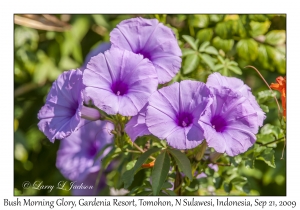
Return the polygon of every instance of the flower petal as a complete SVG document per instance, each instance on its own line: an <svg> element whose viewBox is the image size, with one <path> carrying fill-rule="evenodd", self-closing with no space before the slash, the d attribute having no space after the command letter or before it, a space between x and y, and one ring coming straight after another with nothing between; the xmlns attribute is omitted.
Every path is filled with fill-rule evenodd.
<svg viewBox="0 0 300 210"><path fill-rule="evenodd" d="M177 42L177 40L172 30L160 23L155 19L144 19L139 17L125 20L118 24L116 28L110 33L110 39L113 47L116 47L128 50L138 54L142 54L144 57L149 59L153 63L156 68L159 83L162 84L171 80L176 74L179 70L181 66L181 59L180 57L182 54Z"/></svg>
<svg viewBox="0 0 300 210"><path fill-rule="evenodd" d="M80 124L80 118L81 114L80 111L83 105L82 80L82 73L79 69L77 70L72 70L63 72L53 83L50 91L48 94L45 105L41 109L38 114L38 118L40 121L38 124L39 128L48 138L52 143L56 139L62 139L68 136L77 129Z"/></svg>
<svg viewBox="0 0 300 210"><path fill-rule="evenodd" d="M128 123L126 124L125 129L126 133L128 134L132 141L135 141L137 137L151 134L149 131L147 126L145 122L145 116L146 108L148 104L146 104L143 108L138 114L138 115L132 117Z"/></svg>
<svg viewBox="0 0 300 210"><path fill-rule="evenodd" d="M146 118L146 124L150 132L160 138L167 140L168 144L178 149L190 149L195 147L203 141L203 131L198 124L198 120L201 114L205 111L212 101L211 95L209 90L204 83L186 80L179 83L174 83L170 86L164 87L153 93L149 99L149 106L147 107Z"/></svg>
<svg viewBox="0 0 300 210"><path fill-rule="evenodd" d="M258 117L257 122L259 126L262 126L263 124L264 119L266 118L265 114L260 107L257 102L255 98L251 92L251 88L243 83L243 81L239 79L232 77L228 77L222 76L219 72L218 74L217 72L210 75L207 80L207 84L209 87L213 87L217 88L222 87L226 87L232 90L240 93L246 98L250 101L251 105L252 105L257 113Z"/></svg>
<svg viewBox="0 0 300 210"><path fill-rule="evenodd" d="M144 59L142 55L138 55L128 51L117 48L112 48L103 54L92 57L83 74L83 82L86 86L85 91L85 95L93 101L94 105L103 110L109 114L116 114L118 113L124 116L134 116L140 111L147 102L149 97L156 89L158 84L156 71L153 65L148 59Z"/></svg>

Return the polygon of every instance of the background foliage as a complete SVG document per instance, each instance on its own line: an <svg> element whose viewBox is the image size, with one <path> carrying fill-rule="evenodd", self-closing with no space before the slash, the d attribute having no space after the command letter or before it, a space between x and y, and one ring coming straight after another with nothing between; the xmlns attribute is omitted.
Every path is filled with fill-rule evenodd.
<svg viewBox="0 0 300 210"><path fill-rule="evenodd" d="M226 76L234 76L241 79L252 88L254 94L267 116L263 127L257 136L258 140L253 149L243 154L233 158L223 157L219 160L219 170L215 171L207 167L204 172L209 176L207 178L195 179L185 189L185 194L192 195L209 195L213 194L222 195L286 195L286 159L281 159L285 129L281 127L275 102L271 93L254 70L244 67L248 65L252 65L258 68L269 84L275 81L276 77L286 74L285 52L286 48L286 15L237 14L223 15L219 14L175 15L102 15L98 14L88 15L15 15L14 40L14 179L15 195L69 195L71 192L54 189L50 194L47 190L22 189L22 183L26 181L34 182L40 180L46 185L55 185L60 181L65 179L55 167L56 155L59 144L59 140L52 144L38 129L37 113L43 105L52 83L63 71L79 67L83 64L86 55L100 43L109 41L109 32L122 20L138 16L146 18L156 18L161 22L172 28L176 35L183 54L183 61L181 70L171 82L190 79L206 82L206 78L213 72L217 71ZM114 149L105 160L107 164L114 158L119 158L118 168L107 174L107 186L101 194L108 194L111 186L123 187L121 176L125 171L133 167L136 159L133 154L123 154ZM129 189L131 195L145 194L151 187L151 183L143 183L143 177L150 177L151 169L138 170ZM167 163L174 160L164 160L169 156L162 152L159 158ZM147 140L141 137L136 143L143 147ZM167 190L170 186L166 183L164 187L166 194L173 194ZM136 187L143 184L142 190L138 191ZM275 93L279 100L279 94Z"/></svg>

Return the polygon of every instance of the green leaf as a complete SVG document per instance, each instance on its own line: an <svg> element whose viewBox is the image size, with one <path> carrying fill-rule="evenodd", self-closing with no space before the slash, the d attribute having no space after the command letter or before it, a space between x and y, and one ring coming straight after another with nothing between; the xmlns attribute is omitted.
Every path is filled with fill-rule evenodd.
<svg viewBox="0 0 300 210"><path fill-rule="evenodd" d="M249 194L250 192L250 188L251 190L249 183L245 183L242 188L245 193Z"/></svg>
<svg viewBox="0 0 300 210"><path fill-rule="evenodd" d="M158 195L167 177L168 173L170 169L170 160L169 156L166 151L165 149L161 154L157 156L152 172L152 185L153 195Z"/></svg>
<svg viewBox="0 0 300 210"><path fill-rule="evenodd" d="M73 59L68 56L62 56L60 62L59 61L59 66L60 68L65 70L78 68L80 66L78 62L74 61Z"/></svg>
<svg viewBox="0 0 300 210"><path fill-rule="evenodd" d="M223 20L224 16L225 15L213 14L211 15L209 15L210 21L213 22L218 22Z"/></svg>
<svg viewBox="0 0 300 210"><path fill-rule="evenodd" d="M160 150L160 148L151 148L141 155L132 169L127 171L122 175L122 179L124 183L124 188L126 188L127 189L131 184L133 180L134 176L134 175L136 172L149 157L152 154Z"/></svg>
<svg viewBox="0 0 300 210"><path fill-rule="evenodd" d="M177 196L177 194L173 191L169 190L165 190L169 195L173 196Z"/></svg>
<svg viewBox="0 0 300 210"><path fill-rule="evenodd" d="M207 49L205 48L209 46L210 42L208 41L204 42L203 42L199 48L199 52L204 52L204 50Z"/></svg>
<svg viewBox="0 0 300 210"><path fill-rule="evenodd" d="M258 48L258 57L257 57L260 64L265 68L269 68L270 64L268 54L266 48L263 44L260 44Z"/></svg>
<svg viewBox="0 0 300 210"><path fill-rule="evenodd" d="M201 59L211 68L209 69L214 69L214 63L212 57L210 55L203 53L204 54L200 54Z"/></svg>
<svg viewBox="0 0 300 210"><path fill-rule="evenodd" d="M247 61L253 61L257 58L258 54L258 46L257 42L252 39L241 39L237 44L237 52L239 56L240 57Z"/></svg>
<svg viewBox="0 0 300 210"><path fill-rule="evenodd" d="M89 22L90 20L88 16L77 16L73 24L72 25L72 29L71 27L70 34L71 32L73 39L74 37L74 41L78 42L81 41L88 31L90 26Z"/></svg>
<svg viewBox="0 0 300 210"><path fill-rule="evenodd" d="M251 14L250 13L249 18L254 21L263 22L269 19L268 18L266 15L255 14Z"/></svg>
<svg viewBox="0 0 300 210"><path fill-rule="evenodd" d="M197 38L200 42L201 43L205 42L206 41L210 41L212 39L213 35L213 29L211 28L205 28L207 29L202 29L198 31L196 36Z"/></svg>
<svg viewBox="0 0 300 210"><path fill-rule="evenodd" d="M196 54L192 54L187 56L184 62L183 69L183 74L187 74L192 72L193 71L198 67L200 60L198 54L198 53Z"/></svg>
<svg viewBox="0 0 300 210"><path fill-rule="evenodd" d="M273 64L272 67L276 66L274 67L279 70L277 71L285 73L286 62L285 57L285 53L284 53L276 48L270 46L266 46L266 50L269 58L270 58L270 62L274 63ZM272 70L274 70L273 68Z"/></svg>
<svg viewBox="0 0 300 210"><path fill-rule="evenodd" d="M224 21L226 22L221 22L216 25L215 30L216 34L223 39L227 39L231 37L232 37L232 21Z"/></svg>
<svg viewBox="0 0 300 210"><path fill-rule="evenodd" d="M268 113L269 111L269 107L265 105L261 104L260 105L260 106L263 111L263 112Z"/></svg>
<svg viewBox="0 0 300 210"><path fill-rule="evenodd" d="M242 183L243 183L247 182L247 178L245 177L240 177L242 176L238 177L235 177L235 178L231 180L231 184L232 183L235 185Z"/></svg>
<svg viewBox="0 0 300 210"><path fill-rule="evenodd" d="M238 63L234 61L229 61L228 64L232 66L238 66Z"/></svg>
<svg viewBox="0 0 300 210"><path fill-rule="evenodd" d="M194 38L190 36L186 35L184 35L182 36L185 41L193 48L191 49L198 50L198 47L196 43L194 42L196 42Z"/></svg>
<svg viewBox="0 0 300 210"><path fill-rule="evenodd" d="M257 142L259 142L263 144L266 144L271 142L275 140L275 137L271 134L259 134L255 135L257 136Z"/></svg>
<svg viewBox="0 0 300 210"><path fill-rule="evenodd" d="M133 160L129 162L128 163L126 166L126 170L131 170L134 166L137 160Z"/></svg>
<svg viewBox="0 0 300 210"><path fill-rule="evenodd" d="M275 95L276 97L276 93L275 91L267 90L263 90L265 91L260 91L258 94L257 101L258 99L259 104L263 103L272 99L274 100Z"/></svg>
<svg viewBox="0 0 300 210"><path fill-rule="evenodd" d="M171 188L174 186L172 184L167 181L162 185L162 187L160 188L165 189Z"/></svg>
<svg viewBox="0 0 300 210"><path fill-rule="evenodd" d="M209 19L208 15L193 15L192 17L191 15L190 21L192 26L200 28L205 28L207 27L209 23Z"/></svg>
<svg viewBox="0 0 300 210"><path fill-rule="evenodd" d="M216 48L212 46L208 46L204 51L204 52L209 54L218 55L218 52Z"/></svg>
<svg viewBox="0 0 300 210"><path fill-rule="evenodd" d="M93 14L92 16L94 20L97 24L97 25L102 26L106 28L109 28L109 24L106 20L103 15L97 14Z"/></svg>
<svg viewBox="0 0 300 210"><path fill-rule="evenodd" d="M279 138L279 136L282 132L282 130L278 127L270 124L266 124L261 128L260 133L261 134L265 135L270 134L274 135L277 138Z"/></svg>
<svg viewBox="0 0 300 210"><path fill-rule="evenodd" d="M216 64L212 70L215 71L219 71L224 68L224 65L222 64Z"/></svg>
<svg viewBox="0 0 300 210"><path fill-rule="evenodd" d="M186 155L181 152L182 151L171 149L167 150L169 151L175 160L180 170L191 180L193 179L192 173L191 164L189 160L186 156Z"/></svg>
<svg viewBox="0 0 300 210"><path fill-rule="evenodd" d="M241 69L239 67L235 66L228 66L228 69L237 74L241 75L242 73Z"/></svg>
<svg viewBox="0 0 300 210"><path fill-rule="evenodd" d="M231 182L229 183L225 182L223 185L225 192L230 193L230 192L232 189L232 183Z"/></svg>
<svg viewBox="0 0 300 210"><path fill-rule="evenodd" d="M183 48L182 51L182 57L185 57L192 54L196 54L197 52L197 51L187 48Z"/></svg>
<svg viewBox="0 0 300 210"><path fill-rule="evenodd" d="M261 22L263 23L259 22L251 21L250 23L251 29L250 33L252 37L257 37L257 36L265 34L268 30L271 24L271 22L269 21Z"/></svg>
<svg viewBox="0 0 300 210"><path fill-rule="evenodd" d="M222 183L224 179L220 176L221 177L218 177L214 178L214 185L216 189L219 189L222 185Z"/></svg>
<svg viewBox="0 0 300 210"><path fill-rule="evenodd" d="M213 46L218 49L222 49L224 52L228 52L229 51L233 48L234 42L234 40L233 39L229 39L225 40L226 39L222 39L219 37L215 37L212 42Z"/></svg>
<svg viewBox="0 0 300 210"><path fill-rule="evenodd" d="M272 45L280 45L285 43L286 39L286 31L284 30L273 30L271 31L266 34L266 38L265 42Z"/></svg>
<svg viewBox="0 0 300 210"><path fill-rule="evenodd" d="M274 153L275 153L273 149L272 148L268 148L264 150L256 159L264 161L265 163L271 167L276 168L275 161Z"/></svg>

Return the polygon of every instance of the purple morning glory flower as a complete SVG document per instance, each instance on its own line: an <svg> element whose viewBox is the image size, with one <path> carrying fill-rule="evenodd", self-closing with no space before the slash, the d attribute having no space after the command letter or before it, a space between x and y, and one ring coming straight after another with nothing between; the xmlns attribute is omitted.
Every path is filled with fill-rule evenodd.
<svg viewBox="0 0 300 210"><path fill-rule="evenodd" d="M251 104L256 111L258 116L257 122L259 126L262 126L263 124L264 119L266 118L265 114L260 107L256 100L251 91L251 88L245 84L244 83L243 81L237 78L231 77L222 76L220 73L213 73L208 77L207 82L207 86L212 87L218 88L222 86L229 88L234 91L236 91L240 93L249 100Z"/></svg>
<svg viewBox="0 0 300 210"><path fill-rule="evenodd" d="M55 139L62 139L67 137L73 132L80 126L81 116L81 110L83 106L82 81L82 71L78 70L70 70L64 72L59 76L57 80L53 82L52 87L47 97L45 105L41 109L38 114L38 118L40 121L38 124L39 129L46 135L51 142L54 142Z"/></svg>
<svg viewBox="0 0 300 210"><path fill-rule="evenodd" d="M98 121L89 121L83 119L85 125L81 127L71 135L60 142L60 147L57 153L57 157L56 166L67 179L74 181L84 181L88 174L97 172L100 170L101 162L101 158L105 156L108 152L109 148L96 160L96 156L98 153L104 146L113 142L113 135L109 132L115 128L110 122L97 120Z"/></svg>
<svg viewBox="0 0 300 210"><path fill-rule="evenodd" d="M146 19L139 17L125 20L118 24L114 30L110 34L110 40L113 46L128 50L138 54L142 54L144 57L149 59L154 65L157 72L159 85L165 83L169 81L176 75L179 70L181 66L181 57L182 53L178 45L177 40L175 36L173 31L169 28L160 23L155 19Z"/></svg>
<svg viewBox="0 0 300 210"><path fill-rule="evenodd" d="M204 136L207 142L208 146L214 148L217 152L222 153L226 152L230 156L234 156L244 152L253 145L256 140L255 134L258 132L258 126L259 128L257 110L253 106L249 99L244 96L238 91L234 91L226 87L221 87L217 88L211 87L210 89L213 94L214 99L212 104L200 118L199 123L204 131Z"/></svg>
<svg viewBox="0 0 300 210"><path fill-rule="evenodd" d="M131 139L133 141L135 141L137 137L151 134L149 131L147 126L145 122L146 108L148 105L148 103L147 103L136 116L133 116L126 125L125 128L125 130L128 135Z"/></svg>
<svg viewBox="0 0 300 210"><path fill-rule="evenodd" d="M169 86L161 88L157 92L153 93L149 100L149 104L147 108L146 117L146 124L151 133L161 139L166 139L169 145L178 149L190 149L195 147L201 143L204 138L202 128L199 126L198 121L200 116L212 102L212 98L209 90L204 83L200 82L186 80L179 83L177 82ZM189 139L186 137L189 132Z"/></svg>
<svg viewBox="0 0 300 210"><path fill-rule="evenodd" d="M157 80L157 75L154 67L148 59L144 59L142 55L135 54L129 51L116 48L112 48L103 54L101 53L96 56L92 57L83 74L83 82L86 87L85 90L86 96L90 98L95 106L109 114L116 114L118 113L124 116L133 116L138 114L139 112L147 102L149 97L157 88L158 83Z"/></svg>

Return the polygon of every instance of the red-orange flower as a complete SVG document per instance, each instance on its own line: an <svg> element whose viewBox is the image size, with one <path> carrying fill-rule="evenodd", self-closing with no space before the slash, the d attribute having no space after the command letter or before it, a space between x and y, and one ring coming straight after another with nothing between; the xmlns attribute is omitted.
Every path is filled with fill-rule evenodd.
<svg viewBox="0 0 300 210"><path fill-rule="evenodd" d="M277 83L271 83L270 88L271 88L280 92L281 93L281 97L283 112L283 116L286 117L286 77L285 77L280 76L276 78Z"/></svg>

